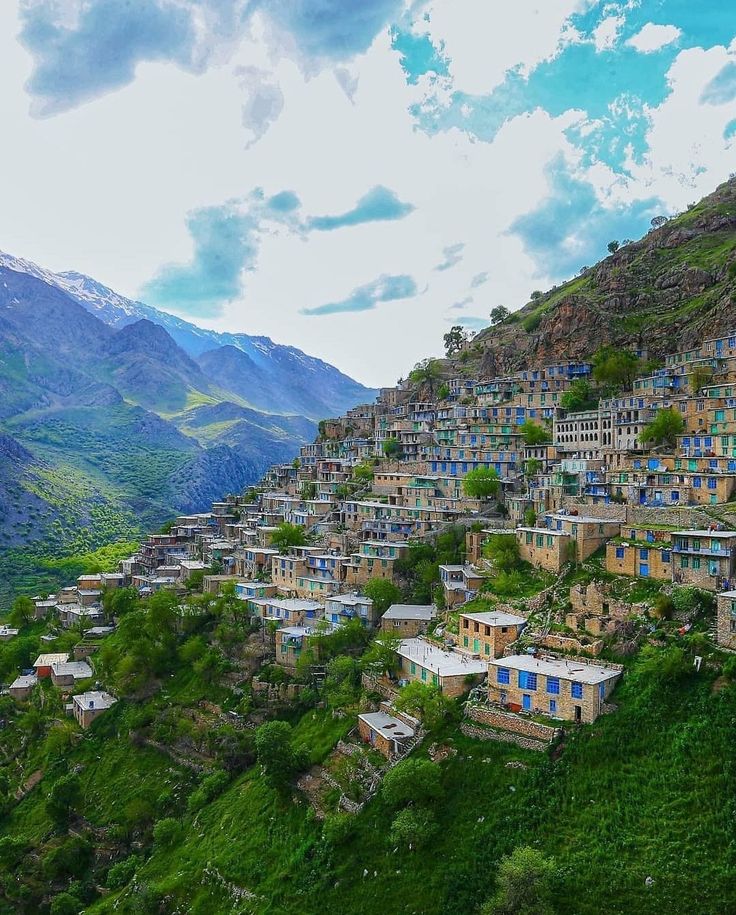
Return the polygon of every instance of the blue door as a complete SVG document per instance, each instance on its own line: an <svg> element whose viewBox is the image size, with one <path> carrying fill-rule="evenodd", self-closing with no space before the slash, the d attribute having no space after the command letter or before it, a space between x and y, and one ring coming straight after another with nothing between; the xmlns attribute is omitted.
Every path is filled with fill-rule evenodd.
<svg viewBox="0 0 736 915"><path fill-rule="evenodd" d="M649 577L649 567L648 563L640 563L639 569L639 573L640 577Z"/></svg>
<svg viewBox="0 0 736 915"><path fill-rule="evenodd" d="M522 694L522 706L524 710L531 711L532 704L531 701L531 696L527 694Z"/></svg>

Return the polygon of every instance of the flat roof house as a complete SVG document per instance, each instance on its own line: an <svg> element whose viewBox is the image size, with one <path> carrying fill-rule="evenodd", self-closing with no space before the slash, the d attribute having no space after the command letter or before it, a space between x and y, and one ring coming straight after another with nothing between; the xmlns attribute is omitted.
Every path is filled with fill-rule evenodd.
<svg viewBox="0 0 736 915"><path fill-rule="evenodd" d="M69 656L67 652L62 653L45 653L39 655L33 665L37 677L42 678L51 676L52 665L59 663L66 662Z"/></svg>
<svg viewBox="0 0 736 915"><path fill-rule="evenodd" d="M717 595L717 641L719 645L729 649L736 650L736 590L722 592Z"/></svg>
<svg viewBox="0 0 736 915"><path fill-rule="evenodd" d="M621 668L588 663L574 659L524 654L513 655L491 660L489 665L488 700L508 707L512 710L543 714L578 722L592 722L599 716L602 706L621 675Z"/></svg>
<svg viewBox="0 0 736 915"><path fill-rule="evenodd" d="M437 608L433 605L422 605L394 604L381 616L380 628L384 631L398 631L403 635L410 637L426 632L430 622L437 616Z"/></svg>
<svg viewBox="0 0 736 915"><path fill-rule="evenodd" d="M679 584L692 585L712 591L726 591L730 590L736 576L736 531L685 530L673 532L673 581Z"/></svg>
<svg viewBox="0 0 736 915"><path fill-rule="evenodd" d="M487 662L473 658L460 652L445 650L424 639L410 638L402 641L397 651L400 661L400 680L415 680L431 685L438 686L441 691L450 697L456 697L467 691L471 682L477 682L487 673Z"/></svg>
<svg viewBox="0 0 736 915"><path fill-rule="evenodd" d="M463 650L477 654L482 658L497 658L502 656L506 647L517 639L526 624L526 618L509 613L492 611L477 613L461 613L459 617L459 647Z"/></svg>
<svg viewBox="0 0 736 915"><path fill-rule="evenodd" d="M87 728L96 718L115 704L118 700L106 692L96 691L90 691L72 697L72 708L74 717L82 728Z"/></svg>
<svg viewBox="0 0 736 915"><path fill-rule="evenodd" d="M86 661L64 661L52 664L51 669L51 679L54 686L61 687L73 687L77 681L91 678L93 675L93 670Z"/></svg>
<svg viewBox="0 0 736 915"><path fill-rule="evenodd" d="M536 527L517 527L516 532L516 537L519 549L520 558L535 567L558 573L570 559L570 549L575 543L568 532Z"/></svg>
<svg viewBox="0 0 736 915"><path fill-rule="evenodd" d="M359 619L363 625L369 627L375 625L376 617L373 600L365 595L355 594L344 594L330 597L326 599L324 619L335 624L343 623L355 618Z"/></svg>
<svg viewBox="0 0 736 915"><path fill-rule="evenodd" d="M407 744L415 735L416 731L404 721L384 711L378 711L358 715L358 728L360 736L363 741L376 749L389 759L400 754Z"/></svg>
<svg viewBox="0 0 736 915"><path fill-rule="evenodd" d="M296 667L297 662L301 656L306 645L306 641L313 631L312 627L302 626L288 626L280 629L275 633L275 662L281 666L292 669Z"/></svg>
<svg viewBox="0 0 736 915"><path fill-rule="evenodd" d="M483 576L470 565L440 565L439 569L444 598L446 607L451 608L470 600L476 595L483 582Z"/></svg>
<svg viewBox="0 0 736 915"><path fill-rule="evenodd" d="M24 701L29 698L33 689L37 683L37 678L35 674L30 675L20 675L10 684L8 692L13 699L20 701Z"/></svg>

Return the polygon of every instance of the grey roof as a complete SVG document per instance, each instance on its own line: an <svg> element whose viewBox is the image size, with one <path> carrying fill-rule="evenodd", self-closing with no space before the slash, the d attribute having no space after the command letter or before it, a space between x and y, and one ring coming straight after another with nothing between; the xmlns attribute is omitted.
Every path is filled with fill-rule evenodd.
<svg viewBox="0 0 736 915"><path fill-rule="evenodd" d="M510 656L488 661L493 666L540 673L544 675L556 677L562 679L590 684L596 684L620 676L621 671L600 665L587 663L575 660L549 656L543 657L536 657L527 654Z"/></svg>
<svg viewBox="0 0 736 915"><path fill-rule="evenodd" d="M391 619L429 621L433 619L436 615L436 607L433 605L423 605L393 604L389 608L383 615L383 619Z"/></svg>
<svg viewBox="0 0 736 915"><path fill-rule="evenodd" d="M460 615L477 622L494 627L518 625L526 623L526 618L512 614L499 611L490 611L492 612L470 613L461 613Z"/></svg>
<svg viewBox="0 0 736 915"><path fill-rule="evenodd" d="M478 674L486 673L488 662L471 658L467 655L459 652L445 650L424 639L405 639L401 643L398 650L399 655L436 674L440 677L447 676Z"/></svg>
<svg viewBox="0 0 736 915"><path fill-rule="evenodd" d="M10 688L25 688L34 686L37 682L37 678L35 674L31 675L20 675L10 684Z"/></svg>
<svg viewBox="0 0 736 915"><path fill-rule="evenodd" d="M377 712L361 714L357 717L383 736L389 739L401 739L410 738L414 736L415 731L401 720L382 711Z"/></svg>
<svg viewBox="0 0 736 915"><path fill-rule="evenodd" d="M68 661L64 662L52 663L52 673L57 676L67 676L71 675L75 679L85 679L93 676L92 668L84 661Z"/></svg>
<svg viewBox="0 0 736 915"><path fill-rule="evenodd" d="M108 693L99 691L89 691L84 693L73 696L72 702L83 709L107 709L117 702L117 699Z"/></svg>

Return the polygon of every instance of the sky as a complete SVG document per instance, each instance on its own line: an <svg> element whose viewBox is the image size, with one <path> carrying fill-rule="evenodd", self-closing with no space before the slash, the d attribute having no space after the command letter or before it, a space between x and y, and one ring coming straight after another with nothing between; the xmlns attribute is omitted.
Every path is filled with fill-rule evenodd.
<svg viewBox="0 0 736 915"><path fill-rule="evenodd" d="M123 293L213 329L262 334L320 357L368 385L392 384L421 358L442 353L442 335L459 323L471 333L487 325L493 307L521 308L534 290L545 290L605 256L609 240L641 237L654 215L678 213L736 171L736 21L726 0L300 0L2 0L0 18L0 249L55 270L79 270Z"/></svg>

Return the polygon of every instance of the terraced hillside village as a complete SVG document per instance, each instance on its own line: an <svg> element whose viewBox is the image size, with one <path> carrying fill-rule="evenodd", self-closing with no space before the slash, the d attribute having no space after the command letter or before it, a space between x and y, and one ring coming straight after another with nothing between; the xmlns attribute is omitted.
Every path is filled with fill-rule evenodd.
<svg viewBox="0 0 736 915"><path fill-rule="evenodd" d="M450 331L445 359L428 359L375 399L319 422L316 440L301 444L298 460L276 461L256 484L213 500L206 511L181 510L166 527L67 574L65 587L17 597L0 632L1 732L0 911L67 913L553 913L577 915L736 912L733 730L736 711L736 433L735 182L729 182L697 206L523 309L472 339ZM666 334L641 336L636 315L654 316Z"/></svg>

